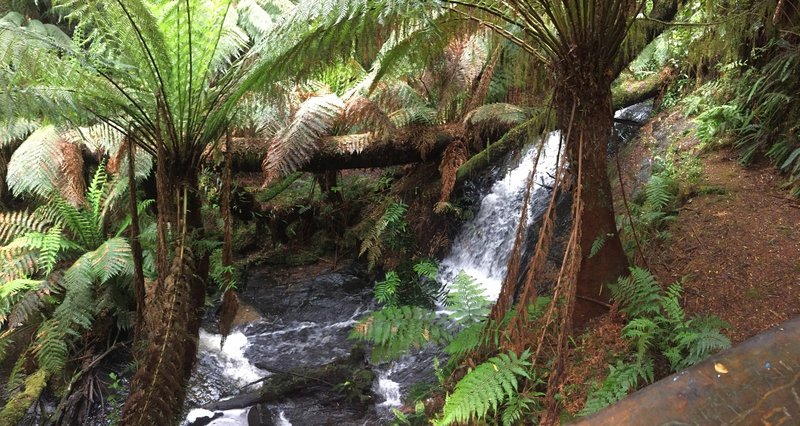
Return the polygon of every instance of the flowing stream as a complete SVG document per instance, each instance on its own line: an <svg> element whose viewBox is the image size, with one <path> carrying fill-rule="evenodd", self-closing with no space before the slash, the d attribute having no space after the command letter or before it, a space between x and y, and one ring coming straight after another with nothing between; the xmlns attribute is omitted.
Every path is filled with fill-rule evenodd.
<svg viewBox="0 0 800 426"><path fill-rule="evenodd" d="M298 282L278 282L264 271L255 271L250 277L243 298L259 315L237 326L220 349L220 335L207 330L201 331L198 364L187 395L185 425L370 425L388 423L392 417L390 409L401 405L403 396L414 383L435 381L432 369L434 350L430 349L408 355L393 363L371 366L375 376L372 386L373 402L367 409L358 409L334 402L336 395L325 393L292 397L276 403L260 404L247 408L215 412L201 408L208 403L221 400L258 387L249 384L280 371L319 366L348 356L354 344L346 338L356 321L375 308L372 287L359 267L353 266L340 271L330 272ZM446 284L462 269L484 286L486 296L494 300L498 296L515 236L527 182L537 150L532 147L512 162L482 198L474 218L463 225L452 246L449 255L441 262L440 275ZM559 147L559 132L547 136L534 179L536 186L530 200L528 219L529 223L541 215L549 198ZM610 149L614 150L633 135L638 127L632 122L642 122L650 114L650 105L641 104L616 112L627 124L616 125Z"/></svg>

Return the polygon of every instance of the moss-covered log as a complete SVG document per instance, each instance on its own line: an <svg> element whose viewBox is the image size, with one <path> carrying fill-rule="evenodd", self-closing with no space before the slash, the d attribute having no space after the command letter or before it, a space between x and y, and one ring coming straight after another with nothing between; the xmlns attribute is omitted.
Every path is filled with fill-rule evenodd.
<svg viewBox="0 0 800 426"><path fill-rule="evenodd" d="M647 77L643 80L635 80L630 74L622 74L612 90L614 111L645 101L657 95L664 84L668 81L669 71L665 70ZM528 133L524 128L524 124L510 130L498 141L490 145L483 151L473 156L458 169L456 181L460 182L474 175L489 166L494 161L505 156L510 151L523 145L528 139Z"/></svg>
<svg viewBox="0 0 800 426"><path fill-rule="evenodd" d="M0 426L14 426L18 424L30 407L39 397L46 386L47 376L45 370L39 369L34 373L27 377L24 384L24 389L12 397L0 413Z"/></svg>

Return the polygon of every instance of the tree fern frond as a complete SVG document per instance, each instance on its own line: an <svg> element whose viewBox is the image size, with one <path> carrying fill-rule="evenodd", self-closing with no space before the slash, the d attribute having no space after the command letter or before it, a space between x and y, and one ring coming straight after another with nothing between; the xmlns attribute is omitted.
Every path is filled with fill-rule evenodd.
<svg viewBox="0 0 800 426"><path fill-rule="evenodd" d="M50 274L55 266L59 252L62 248L62 227L60 224L56 224L48 230L43 239L39 257L39 268L41 269L45 276Z"/></svg>
<svg viewBox="0 0 800 426"><path fill-rule="evenodd" d="M335 122L343 111L344 104L338 96L332 94L321 96L314 96L303 102L294 117L290 125L275 136L271 142L268 154L264 164L264 170L267 176L267 180L271 181L300 169L307 163L318 149L318 143L322 137L327 136L332 129Z"/></svg>
<svg viewBox="0 0 800 426"><path fill-rule="evenodd" d="M26 211L18 211L16 212L0 212L0 245L6 244L18 236L22 235L29 232L43 232L52 222L40 218L35 215L31 214Z"/></svg>
<svg viewBox="0 0 800 426"><path fill-rule="evenodd" d="M59 179L62 154L59 143L61 139L60 133L53 126L46 126L36 130L14 151L8 164L8 170L7 181L10 189L16 197L25 194L33 194L43 198L48 196L57 189L56 183Z"/></svg>
<svg viewBox="0 0 800 426"><path fill-rule="evenodd" d="M86 200L87 206L92 215L93 220L96 228L102 229L102 218L100 214L104 204L104 198L107 193L106 189L106 185L108 182L108 176L105 169L105 163L103 160L96 170L89 186L87 189Z"/></svg>
<svg viewBox="0 0 800 426"><path fill-rule="evenodd" d="M490 410L497 411L498 407L506 401L518 395L518 377L531 378L526 369L531 365L528 359L530 355L527 351L518 357L514 352L500 354L479 365L458 382L453 393L447 396L441 419L435 420L434 425L443 426L458 423L466 424L484 418Z"/></svg>
<svg viewBox="0 0 800 426"><path fill-rule="evenodd" d="M0 131L0 148L4 148L22 140L28 136L40 126L38 122L27 119L17 119L4 126Z"/></svg>

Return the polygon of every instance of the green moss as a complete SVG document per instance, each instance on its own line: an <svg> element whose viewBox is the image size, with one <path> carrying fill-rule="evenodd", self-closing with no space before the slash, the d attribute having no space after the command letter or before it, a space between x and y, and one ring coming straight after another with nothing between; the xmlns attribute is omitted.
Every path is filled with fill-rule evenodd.
<svg viewBox="0 0 800 426"><path fill-rule="evenodd" d="M22 391L13 396L0 413L0 426L12 426L17 425L29 408L39 397L46 385L47 375L43 369L41 369L27 377Z"/></svg>

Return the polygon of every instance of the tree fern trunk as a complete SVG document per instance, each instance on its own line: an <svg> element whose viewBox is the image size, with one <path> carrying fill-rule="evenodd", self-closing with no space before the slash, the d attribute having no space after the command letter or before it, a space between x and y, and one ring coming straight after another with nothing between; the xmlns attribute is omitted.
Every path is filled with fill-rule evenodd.
<svg viewBox="0 0 800 426"><path fill-rule="evenodd" d="M613 125L613 116L610 83L604 73L593 72L591 67L574 66L560 79L570 85L560 91L556 101L559 125L563 130L572 126L566 145L573 169L577 169L579 140L584 140L582 187L583 217L580 223L581 229L579 245L582 253L580 268L577 278L576 293L577 298L573 318L573 326L580 327L590 319L605 312L603 303L608 301L610 295L607 284L626 274L628 263L617 231L610 184L607 173L607 148ZM593 242L603 240L602 248L593 256L589 256Z"/></svg>
<svg viewBox="0 0 800 426"><path fill-rule="evenodd" d="M131 393L123 408L121 425L152 425L176 422L182 407L186 383L191 373L197 353L197 341L202 315L208 271L208 256L198 257L193 255L189 242L202 228L196 169L178 166L162 160L158 166L164 165L157 177L159 227L166 227L169 222L170 233L165 229L159 229L159 264L171 258L170 266L165 270L159 270L159 280L146 305L145 316L149 338L147 348L137 361L138 368L131 385ZM166 243L171 243L171 251Z"/></svg>

